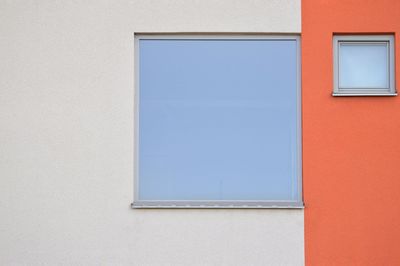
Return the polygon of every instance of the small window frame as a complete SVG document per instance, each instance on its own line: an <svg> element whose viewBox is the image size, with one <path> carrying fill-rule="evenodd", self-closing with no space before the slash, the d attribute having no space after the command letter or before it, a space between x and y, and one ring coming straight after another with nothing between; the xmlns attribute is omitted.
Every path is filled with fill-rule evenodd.
<svg viewBox="0 0 400 266"><path fill-rule="evenodd" d="M234 34L230 34L218 33L214 34L166 33L134 33L134 43L135 65L134 63L135 91L134 101L135 105L134 116L135 121L134 154L134 178L133 201L130 208L137 209L304 209L303 199L302 176L302 142L301 81L301 39L299 34L278 35L262 34L244 34L240 33ZM230 40L291 40L296 41L296 47L297 53L296 57L297 67L296 89L297 103L297 117L296 128L298 141L297 152L298 157L297 168L297 187L298 195L296 199L292 200L143 200L139 198L139 151L138 147L139 139L139 95L140 91L139 80L139 58L140 40L147 40L151 39L174 39L178 40L191 39L198 40L196 39L211 40L215 39Z"/></svg>
<svg viewBox="0 0 400 266"><path fill-rule="evenodd" d="M397 95L395 87L395 67L394 44L394 35L333 35L333 65L334 69L333 92L332 96L395 96ZM386 44L388 48L388 52L387 56L388 62L388 75L389 88L339 88L339 72L340 62L339 58L340 50L340 46L342 43L359 45L366 44L375 44L379 45Z"/></svg>

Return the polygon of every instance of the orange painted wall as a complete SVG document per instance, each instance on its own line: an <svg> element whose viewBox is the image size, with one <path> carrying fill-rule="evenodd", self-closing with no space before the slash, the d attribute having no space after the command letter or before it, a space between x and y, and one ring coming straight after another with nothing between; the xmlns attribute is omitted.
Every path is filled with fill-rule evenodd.
<svg viewBox="0 0 400 266"><path fill-rule="evenodd" d="M400 95L395 97L332 97L333 72L332 61L332 33L395 33L396 71L397 90L400 91L400 0L302 0L302 79L303 101L303 173L305 209L305 248L307 265L400 265Z"/></svg>

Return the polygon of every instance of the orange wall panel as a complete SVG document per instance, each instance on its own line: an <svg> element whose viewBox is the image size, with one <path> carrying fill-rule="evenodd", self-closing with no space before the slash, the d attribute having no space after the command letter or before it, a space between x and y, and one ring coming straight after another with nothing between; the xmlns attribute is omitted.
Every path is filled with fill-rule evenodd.
<svg viewBox="0 0 400 266"><path fill-rule="evenodd" d="M302 0L302 79L303 101L303 173L305 209L305 251L307 265L400 265L400 96L392 97L331 97L333 87L333 61L332 38L334 33L389 33L395 35L396 79L397 87L400 82L400 0L349 0L345 1L333 0Z"/></svg>

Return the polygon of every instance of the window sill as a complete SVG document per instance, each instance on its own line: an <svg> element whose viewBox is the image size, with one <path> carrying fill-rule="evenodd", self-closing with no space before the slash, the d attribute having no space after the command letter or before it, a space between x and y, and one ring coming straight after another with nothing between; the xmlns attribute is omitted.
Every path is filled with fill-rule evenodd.
<svg viewBox="0 0 400 266"><path fill-rule="evenodd" d="M131 208L136 209L304 209L304 205L303 202L291 201L273 201L275 202L269 201L136 201L131 204Z"/></svg>
<svg viewBox="0 0 400 266"><path fill-rule="evenodd" d="M334 93L331 95L335 97L352 96L392 96L397 96L397 93Z"/></svg>

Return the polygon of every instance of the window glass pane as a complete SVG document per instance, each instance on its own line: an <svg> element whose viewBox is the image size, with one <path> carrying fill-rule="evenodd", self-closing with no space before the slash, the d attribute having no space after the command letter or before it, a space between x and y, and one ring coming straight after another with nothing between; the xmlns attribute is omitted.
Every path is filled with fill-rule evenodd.
<svg viewBox="0 0 400 266"><path fill-rule="evenodd" d="M297 111L297 81L296 40L251 40L219 39L181 40L149 39L140 41L139 80L140 93L139 116L139 200L296 200L298 196L297 170L298 164Z"/></svg>
<svg viewBox="0 0 400 266"><path fill-rule="evenodd" d="M339 87L342 88L389 88L388 60L388 46L384 43L378 44L350 44L340 43L339 60Z"/></svg>

